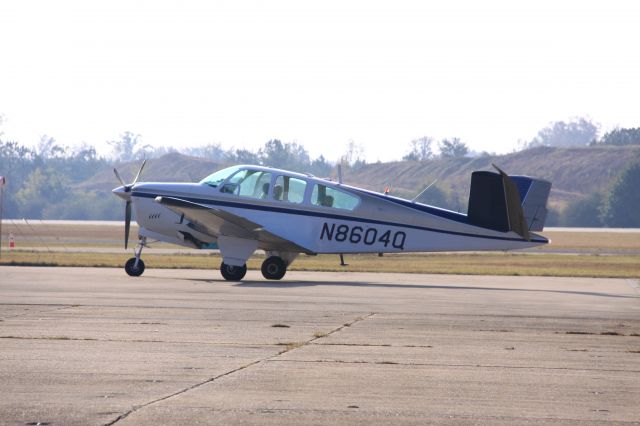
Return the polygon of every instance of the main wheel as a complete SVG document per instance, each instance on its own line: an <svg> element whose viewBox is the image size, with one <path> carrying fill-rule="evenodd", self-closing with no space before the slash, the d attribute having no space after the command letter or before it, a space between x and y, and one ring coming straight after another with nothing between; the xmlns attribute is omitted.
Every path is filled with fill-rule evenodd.
<svg viewBox="0 0 640 426"><path fill-rule="evenodd" d="M130 276L134 276L136 277L142 275L145 269L145 265L141 258L140 260L139 258L137 266L135 266L136 260L135 256L134 258L130 258L126 263L125 265L125 269L126 273Z"/></svg>
<svg viewBox="0 0 640 426"><path fill-rule="evenodd" d="M226 280L233 281L239 281L245 276L247 269L246 264L242 266L236 266L228 265L223 262L220 267L220 271L222 275Z"/></svg>
<svg viewBox="0 0 640 426"><path fill-rule="evenodd" d="M275 256L271 256L264 261L261 268L261 272L266 279L275 280L279 280L283 278L286 273L286 266L283 260L279 257Z"/></svg>

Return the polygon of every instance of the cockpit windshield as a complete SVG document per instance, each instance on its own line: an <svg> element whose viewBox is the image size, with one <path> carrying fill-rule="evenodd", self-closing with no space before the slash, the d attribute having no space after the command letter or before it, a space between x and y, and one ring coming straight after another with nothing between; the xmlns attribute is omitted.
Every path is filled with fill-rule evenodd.
<svg viewBox="0 0 640 426"><path fill-rule="evenodd" d="M235 166L220 170L206 177L200 181L200 184L206 184L213 187L217 187L228 177L237 171L240 167Z"/></svg>

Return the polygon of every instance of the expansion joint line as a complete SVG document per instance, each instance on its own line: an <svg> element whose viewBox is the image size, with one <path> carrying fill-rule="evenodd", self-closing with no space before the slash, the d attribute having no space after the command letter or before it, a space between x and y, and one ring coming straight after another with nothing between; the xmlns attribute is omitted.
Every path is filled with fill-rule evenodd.
<svg viewBox="0 0 640 426"><path fill-rule="evenodd" d="M70 305L50 304L42 304L34 306L55 306L54 308L46 310L38 311L27 311L12 315L4 317L4 319L10 319L22 317L30 315L39 314L45 314L52 313L68 309L76 308L81 305L74 304ZM12 305L10 304L1 304L4 305ZM21 306L19 305L13 305L16 306Z"/></svg>
<svg viewBox="0 0 640 426"><path fill-rule="evenodd" d="M334 329L327 333L320 336L316 336L299 346L288 348L274 355L254 361L234 369L188 387L168 395L156 399L141 405L134 406L129 410L109 422L104 424L104 426L111 426L124 419L130 415L141 409L166 400L185 393L215 381L219 379L233 374L264 362L272 360L283 354L309 344L321 338L338 332L345 328L372 317L376 313L369 313L367 315L355 318L353 321L346 323Z"/></svg>
<svg viewBox="0 0 640 426"><path fill-rule="evenodd" d="M317 340L339 332L345 328L350 327L354 325L359 322L361 322L372 317L377 314L374 312L366 315L355 318L353 321L346 323L327 333L322 335L316 336L303 344L306 345L312 343Z"/></svg>
<svg viewBox="0 0 640 426"><path fill-rule="evenodd" d="M122 414L112 421L104 424L104 426L110 426L124 419L133 413L141 409L157 403L182 394L197 388L221 378L235 373L265 361L260 359L247 364L214 377L208 379L202 382L197 383L189 387L180 390L176 392L154 400L144 404L132 407L130 410Z"/></svg>

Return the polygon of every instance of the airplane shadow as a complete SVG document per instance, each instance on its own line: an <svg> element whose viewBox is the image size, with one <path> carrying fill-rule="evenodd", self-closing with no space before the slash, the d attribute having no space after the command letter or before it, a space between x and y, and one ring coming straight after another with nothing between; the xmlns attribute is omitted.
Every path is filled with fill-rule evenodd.
<svg viewBox="0 0 640 426"><path fill-rule="evenodd" d="M441 289L449 290L480 291L501 291L531 293L544 293L578 295L613 298L634 299L640 299L640 296L631 296L614 294L597 292L577 291L559 290L550 290L518 288L479 287L475 286L460 286L429 284L417 284L413 285L405 284L401 284L361 282L334 282L312 281L245 281L233 284L235 287L252 288L288 288L322 286L349 287L378 288L407 289L430 289L434 290ZM200 280L208 282L215 282L215 280Z"/></svg>

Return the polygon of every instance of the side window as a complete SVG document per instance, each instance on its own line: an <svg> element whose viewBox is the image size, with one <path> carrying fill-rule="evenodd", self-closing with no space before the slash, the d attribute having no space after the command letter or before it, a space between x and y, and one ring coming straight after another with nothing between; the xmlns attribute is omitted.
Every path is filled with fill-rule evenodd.
<svg viewBox="0 0 640 426"><path fill-rule="evenodd" d="M267 172L246 169L238 172L229 179L221 189L221 192L235 194L243 197L258 198L266 198L268 193L271 179L271 173Z"/></svg>
<svg viewBox="0 0 640 426"><path fill-rule="evenodd" d="M283 201L295 203L303 203L307 183L306 181L288 176L281 175L277 176L273 190L273 199Z"/></svg>
<svg viewBox="0 0 640 426"><path fill-rule="evenodd" d="M359 202L359 198L350 194L324 185L316 184L312 192L311 201L313 205L350 210L354 210Z"/></svg>

